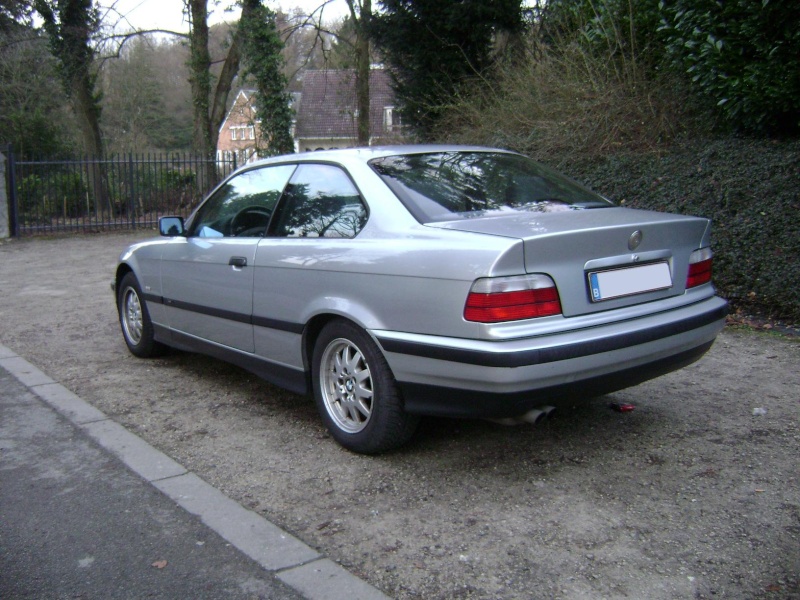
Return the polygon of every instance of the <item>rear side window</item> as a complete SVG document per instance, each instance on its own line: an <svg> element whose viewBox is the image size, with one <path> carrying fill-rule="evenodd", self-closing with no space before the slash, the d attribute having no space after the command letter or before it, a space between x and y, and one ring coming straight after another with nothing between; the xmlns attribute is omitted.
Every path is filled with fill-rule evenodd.
<svg viewBox="0 0 800 600"><path fill-rule="evenodd" d="M373 160L370 164L418 220L424 223L476 216L494 212L524 211L533 212L548 212L612 206L611 202L583 187L571 180L521 155L496 152L451 151L447 152L390 156Z"/></svg>
<svg viewBox="0 0 800 600"><path fill-rule="evenodd" d="M278 237L341 238L353 238L360 232L367 220L367 210L358 191L346 173L337 166L319 164L301 164L287 186L277 212L272 222L269 235Z"/></svg>

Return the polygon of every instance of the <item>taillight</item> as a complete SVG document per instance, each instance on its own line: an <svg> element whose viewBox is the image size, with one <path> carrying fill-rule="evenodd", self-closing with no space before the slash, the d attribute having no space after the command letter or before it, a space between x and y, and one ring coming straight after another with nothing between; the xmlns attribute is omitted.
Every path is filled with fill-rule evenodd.
<svg viewBox="0 0 800 600"><path fill-rule="evenodd" d="M529 275L516 277L484 278L475 281L469 293L464 311L464 318L468 321L486 323L494 323L549 316L561 314L560 299L553 280L548 275Z"/></svg>
<svg viewBox="0 0 800 600"><path fill-rule="evenodd" d="M713 253L709 247L694 251L690 256L689 263L689 268L686 285L687 289L695 287L710 282L712 277L712 273Z"/></svg>

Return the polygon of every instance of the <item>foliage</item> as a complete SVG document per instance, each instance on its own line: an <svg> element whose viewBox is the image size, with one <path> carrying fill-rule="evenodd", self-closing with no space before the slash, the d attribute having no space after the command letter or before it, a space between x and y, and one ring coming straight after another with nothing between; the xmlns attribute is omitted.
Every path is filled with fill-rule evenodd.
<svg viewBox="0 0 800 600"><path fill-rule="evenodd" d="M251 4L251 11L243 11L239 26L243 35L242 50L246 73L254 78L257 90L256 103L264 145L258 149L260 154L273 155L291 153L295 147L291 136L292 115L286 77L283 72L282 44L276 28L275 13L265 6L258 0L244 0Z"/></svg>
<svg viewBox="0 0 800 600"><path fill-rule="evenodd" d="M119 58L109 62L104 66L103 79L104 112L103 131L108 151L115 152L175 150L190 147L191 133L188 122L180 123L167 108L168 97L164 95L164 84L172 75L164 69L159 59L174 48L175 44L162 44L150 36L142 36L132 41L127 45Z"/></svg>
<svg viewBox="0 0 800 600"><path fill-rule="evenodd" d="M495 63L495 41L505 34L519 34L524 26L520 0L381 0L382 11L373 16L371 31L374 41L386 58L405 121L424 138L430 136L433 126L442 114L444 106L468 86L474 86L479 82L488 86L492 82L486 79L489 67Z"/></svg>
<svg viewBox="0 0 800 600"><path fill-rule="evenodd" d="M43 28L47 33L52 53L60 62L60 70L68 88L72 87L75 81L89 74L94 57L94 51L91 45L92 34L98 29L99 19L97 9L92 6L91 0L34 0L33 4L43 21ZM90 76L90 80L94 83L94 77Z"/></svg>
<svg viewBox="0 0 800 600"><path fill-rule="evenodd" d="M168 166L163 163L163 155L153 155L153 159L120 155L108 159L114 165L109 174L109 187L116 213L122 214L160 212L179 212L195 203L202 196L203 190L197 190L197 180L196 165L188 165L179 158L174 166Z"/></svg>
<svg viewBox="0 0 800 600"><path fill-rule="evenodd" d="M83 182L80 174L72 171L57 171L44 176L33 174L23 178L19 185L18 192L18 205L21 221L28 224L39 223L45 223L53 219L66 219L81 216L87 213L91 208L85 205L90 203L87 189Z"/></svg>
<svg viewBox="0 0 800 600"><path fill-rule="evenodd" d="M65 107L67 100L62 92L55 62L48 50L46 40L32 29L19 26L12 32L0 32L0 129L0 143L10 143L17 154L25 156L50 157L65 154L68 148L75 145L75 129L73 121Z"/></svg>
<svg viewBox="0 0 800 600"><path fill-rule="evenodd" d="M662 155L629 153L610 156L603 160L564 165L567 170L588 185L609 195L627 206L703 216L713 219L712 246L714 253L714 283L735 307L800 322L800 225L797 216L800 211L800 141L781 142L737 138L701 139Z"/></svg>
<svg viewBox="0 0 800 600"><path fill-rule="evenodd" d="M659 63L664 51L656 41L654 34L659 25L660 17L658 0L551 0L544 11L539 33L540 41L557 53L565 46L578 43L588 52L596 56L606 56L612 61L621 65L634 59L639 66L647 65L651 68Z"/></svg>
<svg viewBox="0 0 800 600"><path fill-rule="evenodd" d="M673 65L688 74L698 95L715 105L732 128L747 132L772 133L800 132L800 13L796 0L730 0L725 2L714 0L675 0L661 5L663 18L660 30Z"/></svg>
<svg viewBox="0 0 800 600"><path fill-rule="evenodd" d="M354 53L357 37L357 26L351 16L347 16L337 26L335 32L335 36L331 41L330 49L326 54L324 64L320 66L331 69L355 69L356 65Z"/></svg>
<svg viewBox="0 0 800 600"><path fill-rule="evenodd" d="M598 157L622 150L649 152L661 149L690 130L696 134L708 127L703 115L695 112L675 78L655 73L641 66L634 56L620 62L614 59L618 46L606 46L606 55L582 44L578 35L564 39L556 52L547 52L540 58L530 54L525 60L503 68L496 77L497 83L492 87L473 90L471 94L454 99L446 109L433 132L437 140L505 147L557 164L563 160Z"/></svg>
<svg viewBox="0 0 800 600"><path fill-rule="evenodd" d="M96 90L97 75L94 69L95 52L92 43L92 38L97 29L99 21L97 9L93 7L92 0L33 0L33 5L43 21L43 27L47 35L52 54L56 58L65 90L70 97L82 132L85 150L91 153L99 154L103 150L99 124L101 110L100 97Z"/></svg>
<svg viewBox="0 0 800 600"><path fill-rule="evenodd" d="M16 30L20 25L23 22L26 26L30 24L31 16L31 9L29 0L4 0L0 5L0 33L10 33Z"/></svg>

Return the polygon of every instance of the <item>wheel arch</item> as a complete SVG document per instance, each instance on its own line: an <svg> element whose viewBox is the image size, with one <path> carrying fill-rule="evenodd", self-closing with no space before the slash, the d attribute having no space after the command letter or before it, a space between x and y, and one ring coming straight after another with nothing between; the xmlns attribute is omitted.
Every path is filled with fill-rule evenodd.
<svg viewBox="0 0 800 600"><path fill-rule="evenodd" d="M307 323L304 328L301 345L302 358L305 375L309 390L311 390L312 383L311 379L312 361L315 346L322 331L328 323L338 320L347 322L364 331L368 336L372 338L379 350L383 352L381 345L374 337L366 326L347 315L335 312L325 312L314 315Z"/></svg>
<svg viewBox="0 0 800 600"><path fill-rule="evenodd" d="M315 346L320 334L326 325L332 321L341 319L356 324L351 319L336 313L327 312L314 315L306 324L303 333L301 349L302 353L303 366L308 389L312 391L312 359Z"/></svg>
<svg viewBox="0 0 800 600"><path fill-rule="evenodd" d="M119 309L119 295L120 285L123 278L129 273L133 272L133 268L126 263L121 263L117 266L114 282L115 301Z"/></svg>

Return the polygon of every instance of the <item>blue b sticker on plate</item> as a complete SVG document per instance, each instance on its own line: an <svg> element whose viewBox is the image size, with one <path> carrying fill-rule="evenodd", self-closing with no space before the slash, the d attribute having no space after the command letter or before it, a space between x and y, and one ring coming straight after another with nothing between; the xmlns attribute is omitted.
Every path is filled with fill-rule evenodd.
<svg viewBox="0 0 800 600"><path fill-rule="evenodd" d="M598 278L596 273L591 273L590 278L592 297L594 301L598 301L602 299L600 291Z"/></svg>

